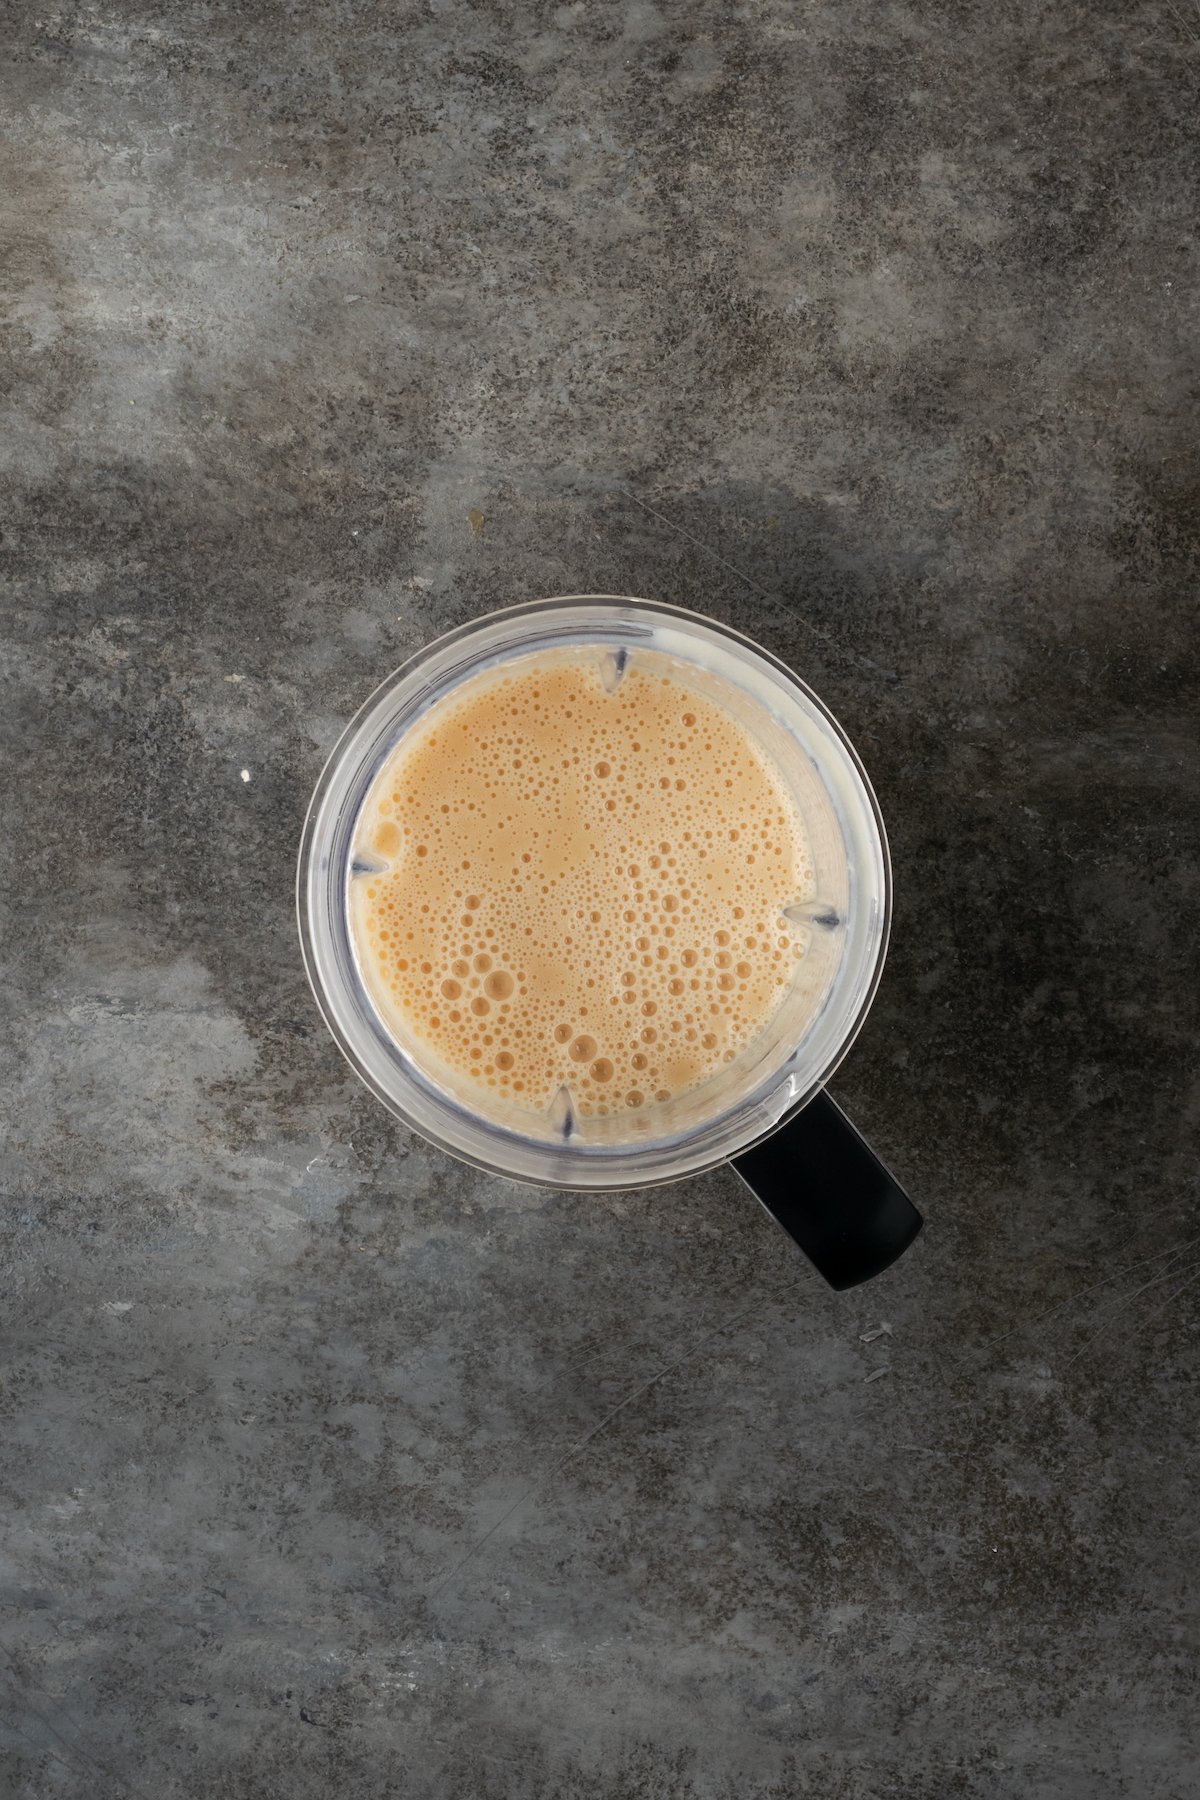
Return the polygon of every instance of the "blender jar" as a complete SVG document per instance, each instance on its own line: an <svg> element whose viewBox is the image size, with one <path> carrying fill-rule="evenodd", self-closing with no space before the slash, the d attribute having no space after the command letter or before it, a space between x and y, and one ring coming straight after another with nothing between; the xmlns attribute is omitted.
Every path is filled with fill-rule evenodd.
<svg viewBox="0 0 1200 1800"><path fill-rule="evenodd" d="M329 1029L357 1074L398 1117L442 1149L495 1174L564 1190L620 1189L674 1181L729 1159L835 1286L847 1286L887 1265L915 1236L921 1218L822 1089L859 1031L880 979L891 919L891 873L882 820L869 781L850 742L826 707L785 665L737 632L695 613L627 597L584 595L532 602L488 615L435 641L384 681L349 724L320 777L304 826L297 885L300 937L309 980ZM762 1035L716 1077L675 1099L620 1117L581 1118L566 1102L538 1114L464 1095L431 1075L378 1012L359 968L350 916L350 886L376 869L357 838L360 815L378 773L400 741L430 709L464 682L518 658L579 646L611 654L614 681L639 650L671 658L686 682L738 716L785 778L801 813L812 853L813 895L787 914L807 945L792 987Z"/></svg>

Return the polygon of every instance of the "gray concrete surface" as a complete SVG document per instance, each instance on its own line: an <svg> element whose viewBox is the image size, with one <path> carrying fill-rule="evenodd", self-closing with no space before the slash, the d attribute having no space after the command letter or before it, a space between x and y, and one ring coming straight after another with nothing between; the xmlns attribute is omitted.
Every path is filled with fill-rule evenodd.
<svg viewBox="0 0 1200 1800"><path fill-rule="evenodd" d="M877 1800L1184 1800L1197 1759L1196 809L1196 148L1200 23L1192 1L1041 5L408 3L20 5L4 8L3 712L3 1358L0 1415L0 1793L23 1800L396 1798L400 1800ZM924 1204L929 1228L911 1256L869 1290L828 1293L726 1171L675 1190L588 1200L506 1188L414 1143L354 1083L314 1015L293 939L291 862L309 790L340 725L384 672L438 631L502 602L570 589L631 591L707 609L789 658L843 716L875 776L892 832L899 894L894 950L876 1011L835 1088Z"/></svg>

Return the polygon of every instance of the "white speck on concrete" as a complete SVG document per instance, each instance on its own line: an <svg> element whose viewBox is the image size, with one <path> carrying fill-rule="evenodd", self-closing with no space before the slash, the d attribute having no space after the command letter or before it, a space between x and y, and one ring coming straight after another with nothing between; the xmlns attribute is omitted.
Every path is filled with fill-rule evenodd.
<svg viewBox="0 0 1200 1800"><path fill-rule="evenodd" d="M241 779L244 783L248 783L251 778L248 768L243 768L240 772Z"/></svg>

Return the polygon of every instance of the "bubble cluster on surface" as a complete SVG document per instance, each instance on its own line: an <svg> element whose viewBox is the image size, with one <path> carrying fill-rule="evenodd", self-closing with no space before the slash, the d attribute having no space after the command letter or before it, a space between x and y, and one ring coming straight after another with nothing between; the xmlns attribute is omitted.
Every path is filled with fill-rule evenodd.
<svg viewBox="0 0 1200 1800"><path fill-rule="evenodd" d="M604 652L586 650L525 658L465 684L437 705L399 745L376 779L360 818L357 846L369 869L352 880L351 913L360 963L379 1008L458 1080L523 1108L546 1109L567 1089L578 1115L602 1116L647 1107L686 1092L726 1066L764 1029L785 995L804 947L803 934L781 915L811 892L812 875L802 821L781 773L738 719L687 684L677 663L655 652L635 652L616 680Z"/></svg>

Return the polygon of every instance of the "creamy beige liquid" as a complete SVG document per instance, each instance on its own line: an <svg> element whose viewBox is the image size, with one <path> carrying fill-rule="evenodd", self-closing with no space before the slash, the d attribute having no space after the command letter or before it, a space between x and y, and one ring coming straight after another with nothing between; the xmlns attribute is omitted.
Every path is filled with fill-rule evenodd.
<svg viewBox="0 0 1200 1800"><path fill-rule="evenodd" d="M804 934L781 915L812 892L811 861L799 812L781 772L733 714L689 686L677 661L639 650L616 681L610 652L586 648L526 657L470 680L436 705L395 750L370 791L358 828L357 849L385 866L351 881L351 921L364 980L383 1018L427 1067L462 1093L544 1110L566 1086L580 1115L601 1115L652 1106L692 1089L722 1069L766 1028L792 981Z"/></svg>

